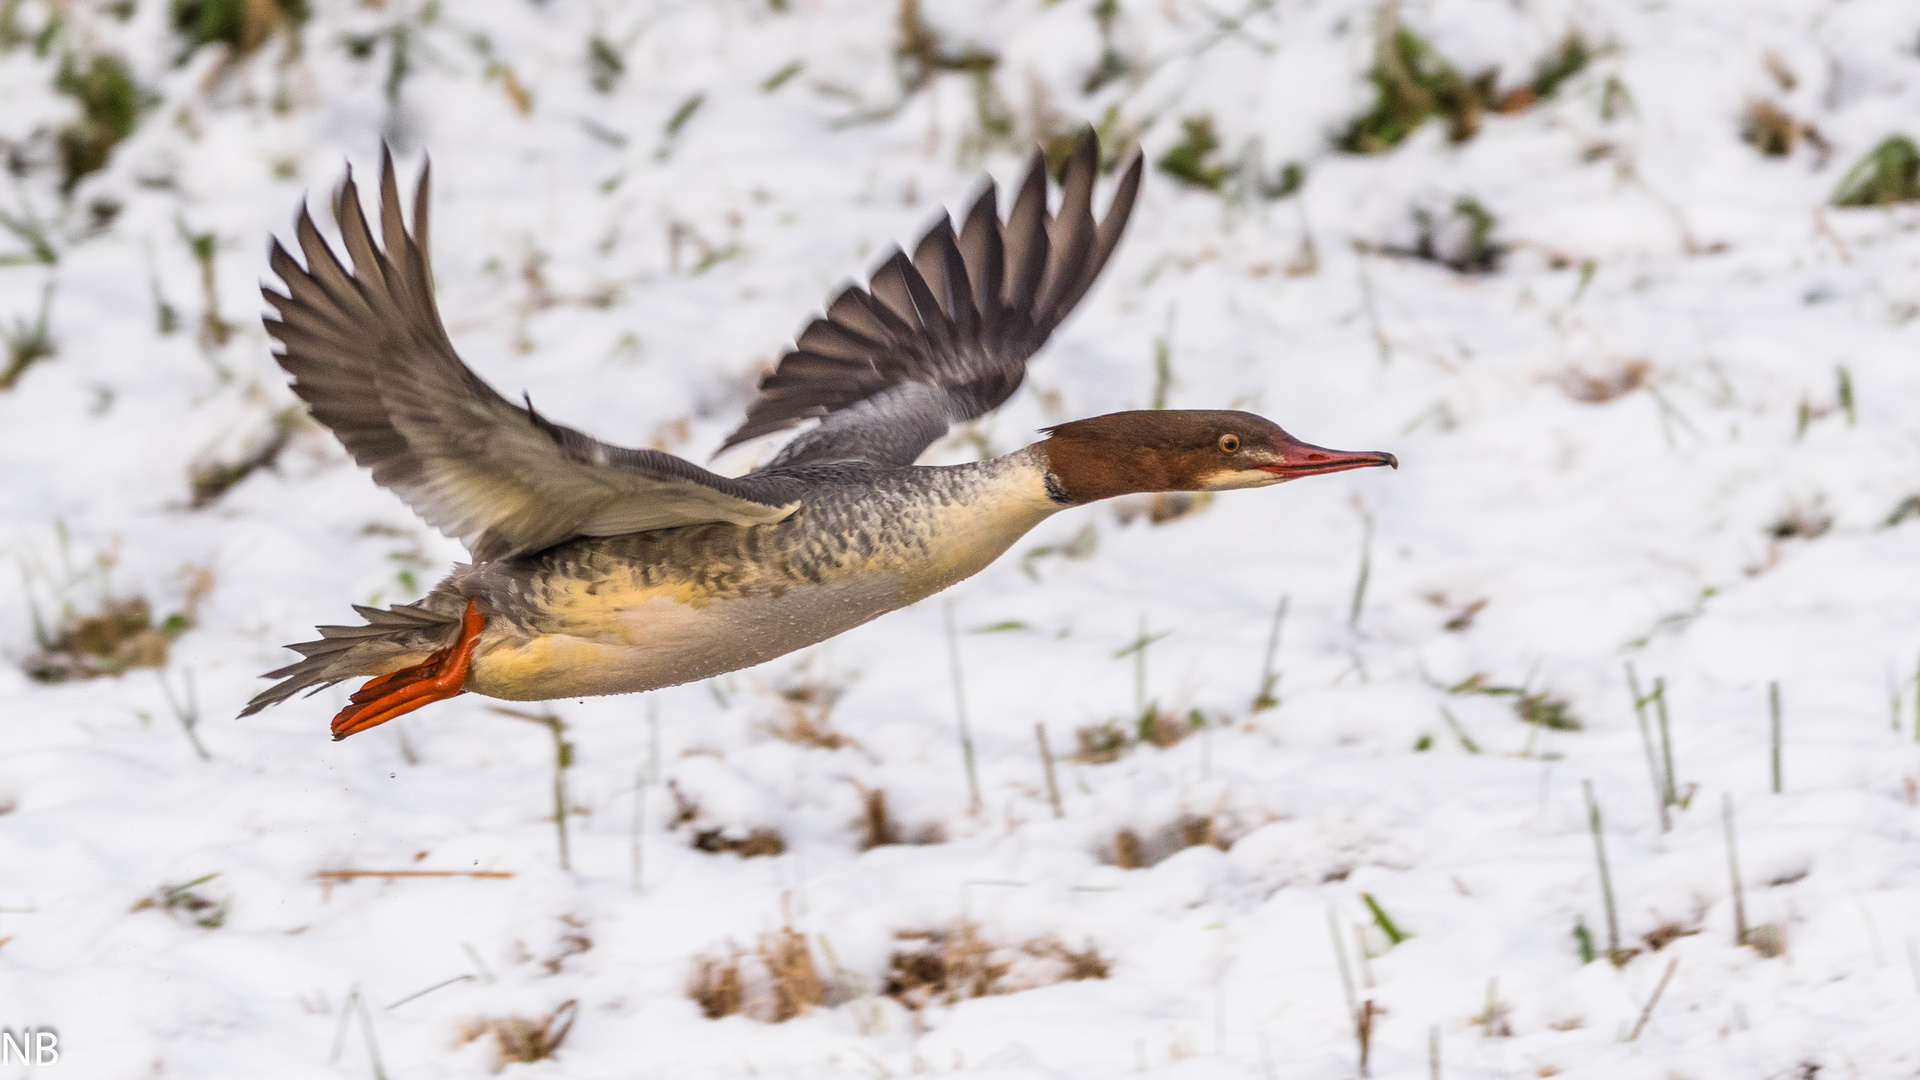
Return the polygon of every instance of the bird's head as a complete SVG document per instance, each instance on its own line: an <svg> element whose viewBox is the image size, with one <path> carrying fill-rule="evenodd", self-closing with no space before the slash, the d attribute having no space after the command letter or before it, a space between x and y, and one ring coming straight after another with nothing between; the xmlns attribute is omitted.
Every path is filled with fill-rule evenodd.
<svg viewBox="0 0 1920 1080"><path fill-rule="evenodd" d="M1047 463L1050 489L1060 501L1079 504L1131 493L1215 491L1269 486L1300 477L1382 465L1397 468L1397 461L1391 453L1374 451L1356 452L1332 450L1301 442L1268 420L1245 411L1157 410L1114 413L1045 428L1049 438L1038 446Z"/></svg>

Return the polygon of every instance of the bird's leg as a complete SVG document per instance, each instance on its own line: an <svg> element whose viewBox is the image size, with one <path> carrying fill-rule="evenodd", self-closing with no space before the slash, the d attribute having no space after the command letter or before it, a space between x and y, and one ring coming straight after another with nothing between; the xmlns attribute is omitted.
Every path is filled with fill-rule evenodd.
<svg viewBox="0 0 1920 1080"><path fill-rule="evenodd" d="M350 697L351 704L335 716L330 727L336 741L420 708L425 705L462 694L472 658L487 620L475 599L470 599L462 618L460 634L455 643L430 655L426 661L370 680Z"/></svg>

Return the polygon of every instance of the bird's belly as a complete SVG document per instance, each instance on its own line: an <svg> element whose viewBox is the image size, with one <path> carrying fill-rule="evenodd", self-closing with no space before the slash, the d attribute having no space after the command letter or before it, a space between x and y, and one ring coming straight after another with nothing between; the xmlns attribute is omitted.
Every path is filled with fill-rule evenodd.
<svg viewBox="0 0 1920 1080"><path fill-rule="evenodd" d="M622 597L594 595L583 588L563 596L534 633L503 630L494 641L484 640L474 659L466 688L481 695L510 700L540 700L638 692L697 680L759 664L846 631L898 606L896 582L857 581L794 585L775 592L721 599L693 597L673 589Z"/></svg>

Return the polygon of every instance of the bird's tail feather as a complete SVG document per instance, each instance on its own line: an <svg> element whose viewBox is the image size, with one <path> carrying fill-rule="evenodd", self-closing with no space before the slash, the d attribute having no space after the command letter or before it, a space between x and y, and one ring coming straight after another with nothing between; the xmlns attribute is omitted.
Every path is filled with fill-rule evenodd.
<svg viewBox="0 0 1920 1080"><path fill-rule="evenodd" d="M319 626L320 639L287 646L302 655L303 660L267 673L264 677L282 680L251 699L239 715L243 717L284 701L309 688L315 691L349 678L379 675L416 663L427 655L450 645L459 635L460 617L413 604L384 609L354 605L356 612L368 622L359 626Z"/></svg>

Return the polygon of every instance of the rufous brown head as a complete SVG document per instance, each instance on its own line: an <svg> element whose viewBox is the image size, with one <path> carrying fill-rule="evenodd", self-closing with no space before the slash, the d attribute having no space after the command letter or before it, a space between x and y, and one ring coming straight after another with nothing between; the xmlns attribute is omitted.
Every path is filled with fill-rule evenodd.
<svg viewBox="0 0 1920 1080"><path fill-rule="evenodd" d="M1047 461L1049 493L1058 501L1079 504L1131 493L1184 491L1193 492L1265 487L1300 477L1377 466L1398 467L1391 453L1337 451L1300 442L1269 420L1241 411L1185 410L1124 411L1044 428L1049 438L1038 446Z"/></svg>

